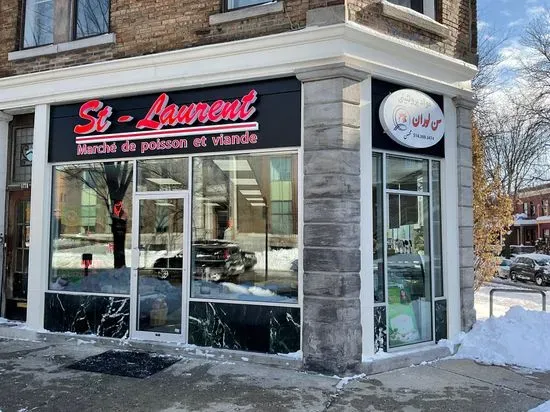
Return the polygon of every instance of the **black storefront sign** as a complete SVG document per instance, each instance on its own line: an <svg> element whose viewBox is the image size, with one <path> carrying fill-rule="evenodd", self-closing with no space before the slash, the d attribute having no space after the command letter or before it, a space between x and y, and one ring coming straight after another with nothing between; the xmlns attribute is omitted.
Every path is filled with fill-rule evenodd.
<svg viewBox="0 0 550 412"><path fill-rule="evenodd" d="M48 162L60 162L158 156L168 155L295 147L301 145L301 83L295 78L285 78L223 86L111 99L96 99L69 105L52 106L51 111L49 149Z"/></svg>
<svg viewBox="0 0 550 412"><path fill-rule="evenodd" d="M407 87L379 80L373 79L372 84L372 146L377 149L423 155L433 156L445 158L445 136L438 143L433 146L419 149L407 147L398 143L387 135L381 123L379 115L380 107L384 99L391 93L398 91ZM443 96L421 91L436 101L443 112Z"/></svg>

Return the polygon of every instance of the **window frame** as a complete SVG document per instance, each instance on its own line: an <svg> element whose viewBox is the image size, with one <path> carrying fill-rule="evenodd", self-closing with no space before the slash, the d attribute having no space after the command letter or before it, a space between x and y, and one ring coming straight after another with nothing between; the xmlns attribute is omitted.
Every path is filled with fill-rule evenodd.
<svg viewBox="0 0 550 412"><path fill-rule="evenodd" d="M78 5L79 0L73 0L72 2L71 23L72 27L71 28L71 37L68 41L73 41L86 39L103 35L107 34L111 32L111 0L107 0L109 4L108 5L108 9L107 30L101 33L80 37L77 36Z"/></svg>
<svg viewBox="0 0 550 412"><path fill-rule="evenodd" d="M257 3L249 5L238 7L230 7L230 3L234 3L235 0L222 0L222 13L230 12L235 11L242 10L253 7L260 6L265 4L276 3L280 1L278 0L273 1L269 0L262 0Z"/></svg>
<svg viewBox="0 0 550 412"><path fill-rule="evenodd" d="M8 181L8 186L19 186L28 184L30 185L31 181L30 176L27 181L20 181L16 179L16 167L30 167L32 172L32 161L30 165L22 166L17 166L16 163L20 161L19 154L20 156L19 148L18 131L27 129L31 130L31 141L30 145L33 145L34 139L34 127L31 125L19 125L13 127L11 133L11 146L8 151L10 156L9 163Z"/></svg>
<svg viewBox="0 0 550 412"><path fill-rule="evenodd" d="M439 0L411 0L411 6L401 6L402 7L409 8L434 20L437 20L438 13L439 7ZM397 0L386 0L393 4L399 6L399 4L395 2Z"/></svg>

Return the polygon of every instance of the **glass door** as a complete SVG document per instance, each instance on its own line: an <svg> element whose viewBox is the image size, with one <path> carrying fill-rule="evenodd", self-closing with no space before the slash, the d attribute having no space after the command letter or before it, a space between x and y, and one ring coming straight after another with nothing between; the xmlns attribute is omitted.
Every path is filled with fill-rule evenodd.
<svg viewBox="0 0 550 412"><path fill-rule="evenodd" d="M183 292L186 288L188 266L188 234L186 220L188 193L157 193L136 195L137 217L134 221L134 238L132 268L132 310L131 323L132 338L167 341L183 341L185 337L186 299Z"/></svg>

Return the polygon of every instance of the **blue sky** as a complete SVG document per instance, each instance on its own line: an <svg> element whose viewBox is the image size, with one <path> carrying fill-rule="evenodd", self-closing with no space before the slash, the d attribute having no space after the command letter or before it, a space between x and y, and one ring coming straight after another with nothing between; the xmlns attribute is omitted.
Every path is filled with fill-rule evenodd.
<svg viewBox="0 0 550 412"><path fill-rule="evenodd" d="M508 68L514 68L516 65L514 61L523 56L525 51L520 43L520 39L522 32L529 21L541 15L544 10L548 7L550 0L478 0L478 27L480 31L480 36L484 37L489 36L497 40L505 39L501 46L501 55L510 60L503 65Z"/></svg>
<svg viewBox="0 0 550 412"><path fill-rule="evenodd" d="M510 32L518 34L528 21L534 17L540 15L547 3L545 0L478 0L478 16L480 27L485 28L495 29L499 32L505 33Z"/></svg>

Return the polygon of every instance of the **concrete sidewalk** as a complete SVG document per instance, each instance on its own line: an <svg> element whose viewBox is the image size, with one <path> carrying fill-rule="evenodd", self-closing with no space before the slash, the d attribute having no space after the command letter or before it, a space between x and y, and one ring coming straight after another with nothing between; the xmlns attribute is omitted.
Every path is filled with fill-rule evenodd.
<svg viewBox="0 0 550 412"><path fill-rule="evenodd" d="M527 411L550 399L550 374L531 374L508 368L482 366L470 361L452 359L354 379L347 383L342 379L243 361L203 358L190 355L181 355L181 361L147 379L139 379L71 370L65 367L73 362L109 349L103 346L90 344L75 338L72 342L59 343L0 339L0 411L17 411L262 411L484 411Z"/></svg>

